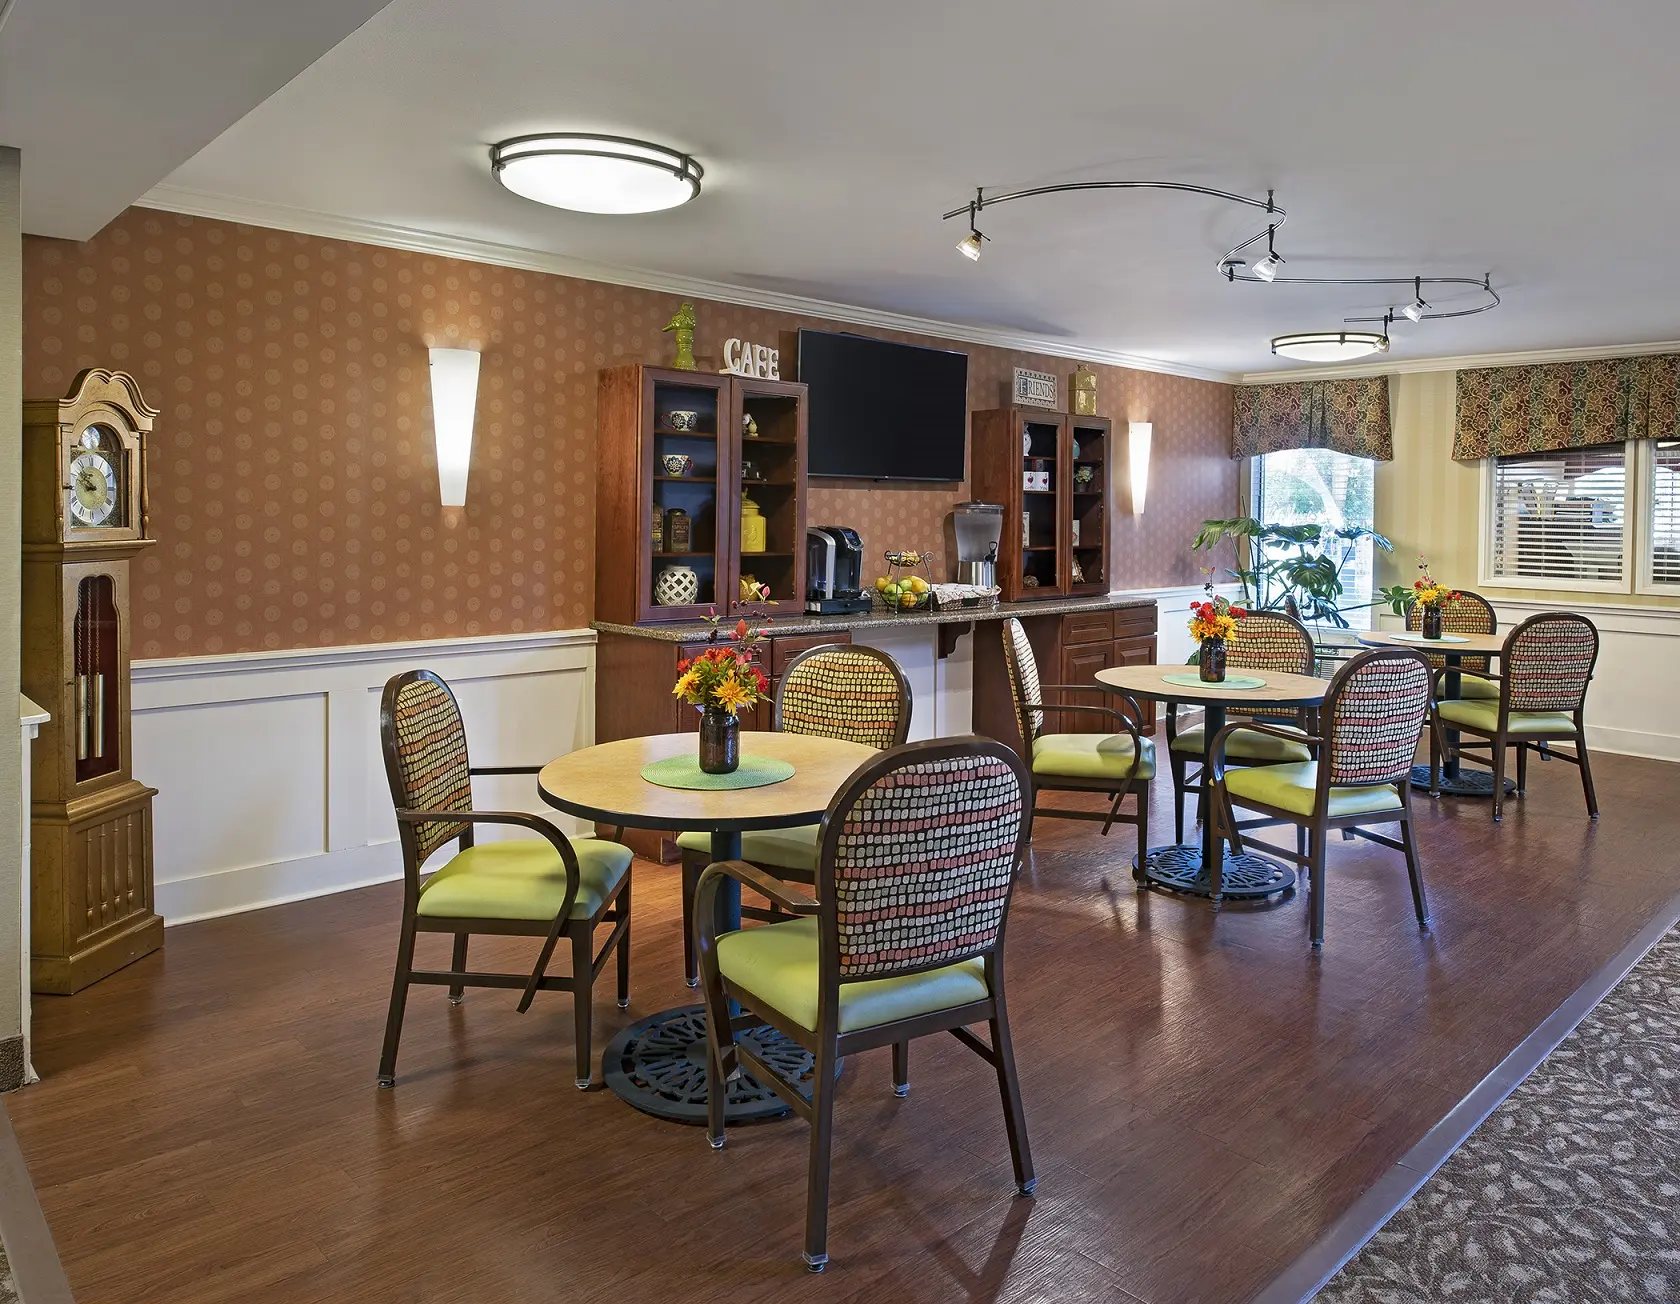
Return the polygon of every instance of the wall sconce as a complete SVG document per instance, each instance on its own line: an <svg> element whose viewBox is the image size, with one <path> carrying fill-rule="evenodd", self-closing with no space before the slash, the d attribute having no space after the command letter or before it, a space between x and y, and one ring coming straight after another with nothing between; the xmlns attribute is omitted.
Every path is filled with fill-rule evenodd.
<svg viewBox="0 0 1680 1304"><path fill-rule="evenodd" d="M1145 510L1152 439L1152 423L1133 421L1128 424L1128 449L1132 510L1134 515L1141 515Z"/></svg>
<svg viewBox="0 0 1680 1304"><path fill-rule="evenodd" d="M449 348L430 348L430 375L441 506L446 507L464 507L467 491L480 360L480 354L473 350Z"/></svg>

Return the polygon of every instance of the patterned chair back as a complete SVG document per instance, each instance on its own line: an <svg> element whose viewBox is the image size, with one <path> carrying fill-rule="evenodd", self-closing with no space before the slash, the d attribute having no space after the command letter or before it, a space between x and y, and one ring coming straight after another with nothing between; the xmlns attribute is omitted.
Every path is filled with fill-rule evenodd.
<svg viewBox="0 0 1680 1304"><path fill-rule="evenodd" d="M1462 634L1492 634L1497 632L1497 617L1490 603L1475 592L1461 591L1452 599L1442 604L1442 623L1444 632ZM1488 657L1466 657L1461 659L1460 667L1463 672L1480 675L1489 672ZM1407 629L1415 632L1422 628L1422 608L1414 603L1408 605L1405 614ZM1445 663L1444 658L1434 654L1426 654L1432 670L1439 670Z"/></svg>
<svg viewBox="0 0 1680 1304"><path fill-rule="evenodd" d="M911 697L908 681L895 659L885 652L864 646L827 645L806 650L787 665L777 690L776 726L786 732L816 735L864 744L882 750L904 742L910 725Z"/></svg>
<svg viewBox="0 0 1680 1304"><path fill-rule="evenodd" d="M897 747L864 764L836 797L823 821L818 891L822 903L824 981L848 982L939 967L991 951L1000 944L1015 874L1025 847L1028 774L1014 750L993 740L972 737L941 739Z"/></svg>
<svg viewBox="0 0 1680 1304"><path fill-rule="evenodd" d="M1015 616L1003 620L1002 638L1009 684L1023 743L1029 749L1042 730L1044 717L1042 713L1025 710L1027 703L1042 705L1042 688L1034 652L1021 622Z"/></svg>
<svg viewBox="0 0 1680 1304"><path fill-rule="evenodd" d="M1534 615L1513 628L1505 642L1501 661L1502 687L1510 710L1572 712L1582 707L1589 682L1593 675L1600 641L1593 622L1578 614L1559 612Z"/></svg>
<svg viewBox="0 0 1680 1304"><path fill-rule="evenodd" d="M1282 612L1259 610L1248 612L1238 623L1234 638L1227 644L1228 667L1308 675L1313 673L1316 652L1312 637L1301 623ZM1305 711L1292 712L1284 708L1256 709L1232 707L1227 710L1227 720L1242 718L1286 719L1299 724L1305 716Z"/></svg>
<svg viewBox="0 0 1680 1304"><path fill-rule="evenodd" d="M464 811L473 809L465 728L456 700L445 682L430 671L414 669L389 679L382 696L380 726L386 769L394 805L398 809ZM464 822L428 821L402 827L413 832L417 867L442 845L470 831Z"/></svg>
<svg viewBox="0 0 1680 1304"><path fill-rule="evenodd" d="M1367 785L1408 781L1431 702L1431 672L1424 656L1408 648L1382 648L1355 655L1333 677L1321 710L1326 748L1321 763L1328 774L1328 786Z"/></svg>

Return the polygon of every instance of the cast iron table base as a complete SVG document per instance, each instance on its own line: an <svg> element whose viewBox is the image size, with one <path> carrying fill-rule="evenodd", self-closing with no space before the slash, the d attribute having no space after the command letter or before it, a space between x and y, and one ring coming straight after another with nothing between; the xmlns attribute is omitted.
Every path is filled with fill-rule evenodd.
<svg viewBox="0 0 1680 1304"><path fill-rule="evenodd" d="M1290 890L1296 885L1296 870L1281 862L1253 851L1236 855L1226 854L1222 862L1222 897L1237 900L1260 899ZM1211 882L1204 860L1204 850L1201 844L1180 844L1151 848L1142 869L1143 881L1181 894L1212 898Z"/></svg>
<svg viewBox="0 0 1680 1304"><path fill-rule="evenodd" d="M705 1125L707 1108L707 1018L703 1005L667 1009L628 1026L609 1042L603 1056L606 1084L615 1094L640 1111L669 1121ZM766 1061L809 1092L813 1071L813 1055L774 1028L763 1026L738 1032L736 1040L747 1043ZM783 1118L791 1109L771 1088L760 1083L745 1068L729 1086L725 1110L726 1122L731 1125Z"/></svg>
<svg viewBox="0 0 1680 1304"><path fill-rule="evenodd" d="M1449 773L1443 765L1439 788L1441 794L1462 797L1491 798L1493 791L1493 777L1491 772L1459 765L1456 773ZM1427 792L1430 788L1430 768L1426 763L1413 766L1411 773L1412 788ZM1506 778L1504 782L1505 791L1508 795L1517 789L1514 779Z"/></svg>

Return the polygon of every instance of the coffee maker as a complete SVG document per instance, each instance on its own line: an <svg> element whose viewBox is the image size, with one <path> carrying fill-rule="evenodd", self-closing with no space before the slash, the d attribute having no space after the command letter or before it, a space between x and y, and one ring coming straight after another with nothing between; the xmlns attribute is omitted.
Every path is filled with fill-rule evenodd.
<svg viewBox="0 0 1680 1304"><path fill-rule="evenodd" d="M806 611L810 614L858 614L870 612L873 604L871 596L863 591L863 544L857 532L849 527L823 526L807 528L807 592Z"/></svg>
<svg viewBox="0 0 1680 1304"><path fill-rule="evenodd" d="M951 528L950 553L955 559L955 581L960 584L989 589L996 587L996 567L1004 514L1003 505L969 501L956 504L949 519Z"/></svg>

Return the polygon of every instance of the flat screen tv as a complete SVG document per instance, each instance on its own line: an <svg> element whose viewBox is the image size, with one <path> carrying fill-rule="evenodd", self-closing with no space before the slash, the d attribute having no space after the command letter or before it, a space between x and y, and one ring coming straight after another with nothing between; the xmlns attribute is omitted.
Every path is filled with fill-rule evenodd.
<svg viewBox="0 0 1680 1304"><path fill-rule="evenodd" d="M797 377L808 386L808 473L813 476L890 480L961 481L966 475L967 354L905 345L857 335L800 330Z"/></svg>

